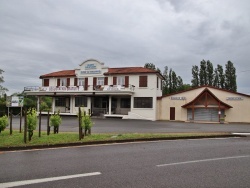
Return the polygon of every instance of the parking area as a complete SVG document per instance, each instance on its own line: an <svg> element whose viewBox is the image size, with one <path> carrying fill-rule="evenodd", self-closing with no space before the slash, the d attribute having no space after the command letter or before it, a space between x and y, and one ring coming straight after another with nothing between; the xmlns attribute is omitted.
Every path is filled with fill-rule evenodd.
<svg viewBox="0 0 250 188"><path fill-rule="evenodd" d="M167 121L159 121L137 120L127 120L111 118L104 119L100 118L93 118L94 126L93 124L92 133L165 133L169 132L173 133L186 132L250 132L250 124L233 123L227 124L220 124L198 123L181 122ZM78 121L76 116L63 116L59 131L68 132L78 132ZM20 124L20 118L16 116L13 120L13 129L19 130ZM47 123L47 116L42 116L41 130L46 131ZM24 124L22 119L22 129ZM38 131L38 125L37 128Z"/></svg>

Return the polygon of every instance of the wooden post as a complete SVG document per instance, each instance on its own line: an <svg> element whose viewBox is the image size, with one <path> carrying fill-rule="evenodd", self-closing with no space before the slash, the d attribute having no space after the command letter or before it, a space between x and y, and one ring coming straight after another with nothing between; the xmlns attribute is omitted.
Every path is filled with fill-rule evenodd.
<svg viewBox="0 0 250 188"><path fill-rule="evenodd" d="M20 129L19 131L21 134L22 130L22 108L21 106L20 117Z"/></svg>
<svg viewBox="0 0 250 188"><path fill-rule="evenodd" d="M11 109L10 116L10 135L12 135L12 111Z"/></svg>
<svg viewBox="0 0 250 188"><path fill-rule="evenodd" d="M24 114L24 143L27 143L27 110L25 107Z"/></svg>
<svg viewBox="0 0 250 188"><path fill-rule="evenodd" d="M82 128L81 123L82 119L81 114L81 109L79 106L79 118L78 116L79 122L79 140L81 140L83 136L82 133Z"/></svg>
<svg viewBox="0 0 250 188"><path fill-rule="evenodd" d="M39 137L41 137L41 110L40 108L39 117Z"/></svg>
<svg viewBox="0 0 250 188"><path fill-rule="evenodd" d="M47 122L47 135L51 134L50 133L50 127L49 122L50 124L50 118L49 111L48 109Z"/></svg>

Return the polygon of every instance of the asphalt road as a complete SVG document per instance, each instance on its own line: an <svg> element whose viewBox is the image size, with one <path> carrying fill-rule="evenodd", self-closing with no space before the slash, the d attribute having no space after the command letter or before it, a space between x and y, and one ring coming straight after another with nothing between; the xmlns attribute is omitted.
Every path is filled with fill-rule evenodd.
<svg viewBox="0 0 250 188"><path fill-rule="evenodd" d="M108 145L88 146L27 151L7 152L0 153L0 187L11 186L15 184L12 182L19 181L14 185L23 185L19 187L31 188L36 187L83 187L87 188L104 187L114 188L121 187L149 187L179 187L177 188L188 187L224 187L228 188L243 187L250 187L250 137L245 138L210 139L190 140L166 141ZM30 183L28 180L34 180ZM8 185L3 183L9 183Z"/></svg>
<svg viewBox="0 0 250 188"><path fill-rule="evenodd" d="M178 122L168 121L159 121L137 120L132 120L112 119L108 119L94 118L93 120L94 124L92 130L93 133L145 133L180 132L250 132L250 124L231 123L229 124L215 124L193 123ZM78 129L78 124L77 117L67 116L62 116L62 124L59 129L59 131L77 132L79 128ZM19 130L20 124L20 119L17 117L13 119L13 128ZM42 130L46 130L47 122L46 116L42 116ZM22 120L22 126L24 124ZM37 128L38 130L38 125Z"/></svg>

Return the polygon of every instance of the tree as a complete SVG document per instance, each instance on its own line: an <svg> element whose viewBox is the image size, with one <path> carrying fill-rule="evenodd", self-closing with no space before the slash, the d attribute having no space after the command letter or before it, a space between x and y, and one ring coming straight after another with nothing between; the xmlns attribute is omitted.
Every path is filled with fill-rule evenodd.
<svg viewBox="0 0 250 188"><path fill-rule="evenodd" d="M200 86L207 85L207 67L206 69L207 65L206 67L207 64L205 60L202 60L200 63L200 70L199 74L200 82Z"/></svg>
<svg viewBox="0 0 250 188"><path fill-rule="evenodd" d="M195 66L192 66L192 75L193 79L191 80L192 86L193 87L198 87L200 85L199 78L199 67L197 65L193 65Z"/></svg>
<svg viewBox="0 0 250 188"><path fill-rule="evenodd" d="M217 65L218 77L218 81L219 85L218 83L219 86L217 87L224 89L225 87L225 77L224 73L223 68L221 65Z"/></svg>
<svg viewBox="0 0 250 188"><path fill-rule="evenodd" d="M218 69L216 68L215 67L214 74L213 86L219 88L219 78Z"/></svg>
<svg viewBox="0 0 250 188"><path fill-rule="evenodd" d="M236 92L237 91L236 74L236 70L232 62L230 61L228 61L226 65L225 74L225 89Z"/></svg>
<svg viewBox="0 0 250 188"><path fill-rule="evenodd" d="M4 97L3 96L6 92L7 91L9 90L1 85L3 82L4 84L4 77L2 75L4 71L1 69L0 70L0 97Z"/></svg>
<svg viewBox="0 0 250 188"><path fill-rule="evenodd" d="M214 73L213 65L208 59L206 67L206 73L207 79L206 77L207 83L205 84L212 86L213 85Z"/></svg>
<svg viewBox="0 0 250 188"><path fill-rule="evenodd" d="M169 94L169 79L168 70L168 66L166 66L164 67L163 78L164 76L163 85L163 94Z"/></svg>
<svg viewBox="0 0 250 188"><path fill-rule="evenodd" d="M153 69L151 70L156 70L156 68L154 64L152 63L146 63L144 66L144 68Z"/></svg>

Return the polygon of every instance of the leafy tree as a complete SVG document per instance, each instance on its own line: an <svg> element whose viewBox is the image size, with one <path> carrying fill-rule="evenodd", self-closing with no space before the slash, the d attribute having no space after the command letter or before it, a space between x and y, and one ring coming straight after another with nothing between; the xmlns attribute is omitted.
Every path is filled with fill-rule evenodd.
<svg viewBox="0 0 250 188"><path fill-rule="evenodd" d="M214 71L214 76L213 85L214 87L218 87L219 89L219 77L218 70L216 67Z"/></svg>
<svg viewBox="0 0 250 188"><path fill-rule="evenodd" d="M228 61L226 65L225 76L225 89L230 90L235 92L237 91L236 74L236 70L232 62L230 61Z"/></svg>
<svg viewBox="0 0 250 188"><path fill-rule="evenodd" d="M207 86L208 85L212 86L213 85L214 73L213 65L208 59L206 67L206 73L207 79L206 77L207 82Z"/></svg>
<svg viewBox="0 0 250 188"><path fill-rule="evenodd" d="M207 64L205 60L202 60L200 63L200 70L199 74L200 82L200 86L207 85L207 65L206 67Z"/></svg>
<svg viewBox="0 0 250 188"><path fill-rule="evenodd" d="M144 66L144 68L148 68L154 70L156 70L156 68L154 64L152 63L146 63Z"/></svg>
<svg viewBox="0 0 250 188"><path fill-rule="evenodd" d="M225 77L224 73L223 68L221 65L217 65L218 77L218 84L219 86L217 87L224 89L225 87Z"/></svg>
<svg viewBox="0 0 250 188"><path fill-rule="evenodd" d="M163 85L163 94L169 94L169 79L168 70L168 66L166 66L164 67L163 78L164 76Z"/></svg>
<svg viewBox="0 0 250 188"><path fill-rule="evenodd" d="M4 77L2 75L4 71L1 69L0 70L0 97L2 97L5 93L6 92L9 90L1 85L3 82L4 84Z"/></svg>
<svg viewBox="0 0 250 188"><path fill-rule="evenodd" d="M33 131L36 129L37 125L37 113L35 109L34 108L32 109L30 108L27 112L27 122L29 137L29 141L30 141L33 135Z"/></svg>
<svg viewBox="0 0 250 188"><path fill-rule="evenodd" d="M199 78L199 67L197 65L193 65L195 66L192 66L192 75L193 79L191 80L192 86L193 87L198 87L200 85Z"/></svg>

